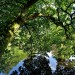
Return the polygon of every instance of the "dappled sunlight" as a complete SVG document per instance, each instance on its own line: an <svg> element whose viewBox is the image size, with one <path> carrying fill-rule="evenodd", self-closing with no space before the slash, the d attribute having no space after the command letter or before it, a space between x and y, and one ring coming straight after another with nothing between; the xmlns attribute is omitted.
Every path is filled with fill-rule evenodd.
<svg viewBox="0 0 75 75"><path fill-rule="evenodd" d="M20 74L20 75L24 75L26 70L27 75L53 75L51 74L58 75L63 75L64 72L64 75L71 74L75 75L74 68L75 64L75 58L72 56L70 55L75 55L75 1L73 0L0 0L0 71L2 75L2 72L6 74L10 71L10 72L13 71L13 74L13 75L18 73L16 72L19 70L16 68L19 68ZM20 61L23 60L27 61L27 63L24 62L24 64L22 67L23 62ZM61 66L64 66L64 68L61 68ZM27 71L25 68L25 67L28 69ZM17 70L16 69L18 70L16 71L13 70ZM17 66L21 66L19 67Z"/></svg>

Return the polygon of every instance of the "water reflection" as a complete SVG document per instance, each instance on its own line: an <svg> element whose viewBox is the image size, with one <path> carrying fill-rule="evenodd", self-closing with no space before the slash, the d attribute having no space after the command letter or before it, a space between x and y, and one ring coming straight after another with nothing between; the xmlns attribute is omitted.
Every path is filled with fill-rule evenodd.
<svg viewBox="0 0 75 75"><path fill-rule="evenodd" d="M11 69L13 70L9 70L11 71L7 74L9 75L14 71L16 70L18 73L18 75L19 75L19 73L18 69L21 65L22 67L24 62L23 61L23 60L19 62L16 66Z"/></svg>
<svg viewBox="0 0 75 75"><path fill-rule="evenodd" d="M2 71L0 74L1 75L5 75Z"/></svg>
<svg viewBox="0 0 75 75"><path fill-rule="evenodd" d="M24 62L22 61L24 60L20 61L17 65L12 68L8 74L9 75L11 75L12 72L16 70L18 73L18 75L19 75L19 71L18 70L19 66L22 66ZM5 73L1 72L0 75L7 75Z"/></svg>
<svg viewBox="0 0 75 75"><path fill-rule="evenodd" d="M11 73L9 74L14 75L18 75L16 74L21 75L51 75L51 68L49 66L49 61L44 57L46 56L38 55L40 56L36 56L33 60L29 59L27 59L22 62L25 62L21 64L24 64L22 66L18 66L17 70L15 70ZM19 74L18 72L19 70ZM30 61L30 62L29 63L29 61Z"/></svg>
<svg viewBox="0 0 75 75"><path fill-rule="evenodd" d="M55 72L57 64L57 62L55 58L53 57L52 52L48 52L47 55L48 53L48 57L47 57L49 61L49 65L51 68L52 72ZM23 66L23 61L20 62L14 67L13 68L9 73L8 75L9 75L14 71L16 70L18 73L19 74L18 68L21 66ZM37 55L36 58L39 56L41 55Z"/></svg>
<svg viewBox="0 0 75 75"><path fill-rule="evenodd" d="M49 64L52 70L52 72L55 72L57 65L57 60L53 57L52 52L49 52L47 53L49 57Z"/></svg>
<svg viewBox="0 0 75 75"><path fill-rule="evenodd" d="M67 75L71 75L71 72L73 75L75 75L75 72L74 71L75 71L75 68L73 67L73 68L70 67L70 68L68 68L69 66L66 67L66 66L61 65L60 64L58 65L57 60L53 57L52 52L47 52L48 55L48 57L46 56L49 61L49 65L51 67L51 70L52 70L52 75L63 75L63 73ZM13 71L16 72L18 75L20 74L20 71L19 70L20 68L23 68L24 69L23 63L24 64L24 60L20 61L18 64L10 70L10 72L8 73L8 75L11 75ZM1 72L0 75L7 75ZM40 55L37 55L37 57L35 57L36 58L39 57ZM67 62L64 62L67 63ZM20 66L22 66L20 67ZM63 63L63 62L62 62ZM70 62L69 62L70 63ZM71 64L70 65L71 65ZM25 70L26 71L26 70ZM28 71L27 71L28 72Z"/></svg>

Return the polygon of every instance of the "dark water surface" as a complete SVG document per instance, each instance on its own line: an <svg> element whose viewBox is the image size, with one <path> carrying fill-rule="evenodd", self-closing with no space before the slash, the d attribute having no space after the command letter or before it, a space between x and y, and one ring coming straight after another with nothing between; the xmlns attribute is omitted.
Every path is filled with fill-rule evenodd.
<svg viewBox="0 0 75 75"><path fill-rule="evenodd" d="M75 67L69 68L67 67L65 68L65 65L61 65L62 64L58 65L58 63L57 60L52 55L51 51L50 53L47 53L49 57L46 57L47 59L49 59L49 65L51 67L51 70L52 70L52 75L75 75ZM24 60L20 61L16 66L13 67L11 70L9 71L8 75L11 75L11 73L16 70L18 72L18 75L20 74L19 70L18 70L21 65L23 67L23 64L24 62L23 62ZM0 75L7 75L1 72ZM65 62L66 63L66 65L69 63ZM63 62L62 63L63 63ZM70 62L69 62L70 63Z"/></svg>

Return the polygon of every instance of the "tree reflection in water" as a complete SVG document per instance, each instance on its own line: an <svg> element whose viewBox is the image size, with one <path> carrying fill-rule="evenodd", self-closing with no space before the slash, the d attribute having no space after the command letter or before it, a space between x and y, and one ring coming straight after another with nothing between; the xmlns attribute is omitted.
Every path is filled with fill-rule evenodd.
<svg viewBox="0 0 75 75"><path fill-rule="evenodd" d="M30 59L24 60L23 66L20 66L18 69L18 71L14 70L16 71L13 71L11 75L52 75L51 68L49 66L49 60L44 57L44 56L41 55L36 57L32 60ZM19 70L19 74L18 72Z"/></svg>
<svg viewBox="0 0 75 75"><path fill-rule="evenodd" d="M57 66L57 68L53 75L75 75L75 67L71 68L65 67L66 68L61 68L61 66Z"/></svg>
<svg viewBox="0 0 75 75"><path fill-rule="evenodd" d="M60 63L59 61L58 64L57 63L55 68L54 66L55 70L53 73L52 68L49 68L53 66L51 65L50 65L52 61L51 59L50 61L51 56L48 55L48 56L39 55L35 57L31 60L30 58L29 58L22 61L18 63L16 67L15 67L10 71L8 75L75 75L75 68L73 65L72 67L72 62L70 61L66 62L68 61L62 62ZM67 65L64 65L66 64L67 62ZM64 62L65 64L63 64ZM2 75L1 73L0 75Z"/></svg>
<svg viewBox="0 0 75 75"><path fill-rule="evenodd" d="M20 66L18 69L18 71L14 70L16 71L13 71L11 75L75 75L75 67L71 67L59 64L57 66L55 71L53 73L49 65L50 63L48 58L43 56L38 56L36 57L31 61L30 59L24 60L23 66ZM63 62L62 61L62 63L63 63ZM70 62L69 61L69 63L70 63ZM19 72L19 73L18 74L18 72Z"/></svg>

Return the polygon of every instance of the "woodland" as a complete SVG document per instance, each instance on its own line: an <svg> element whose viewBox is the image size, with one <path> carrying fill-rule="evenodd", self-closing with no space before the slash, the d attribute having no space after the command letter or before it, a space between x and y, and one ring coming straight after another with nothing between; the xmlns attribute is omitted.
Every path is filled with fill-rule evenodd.
<svg viewBox="0 0 75 75"><path fill-rule="evenodd" d="M45 55L47 51L48 52L53 51L54 57L57 58L68 59L71 55L75 55L75 0L0 0L0 71L4 71L9 72L7 71L11 69L10 68L18 62L23 59L25 59L29 57L32 59L34 55L39 53Z"/></svg>

